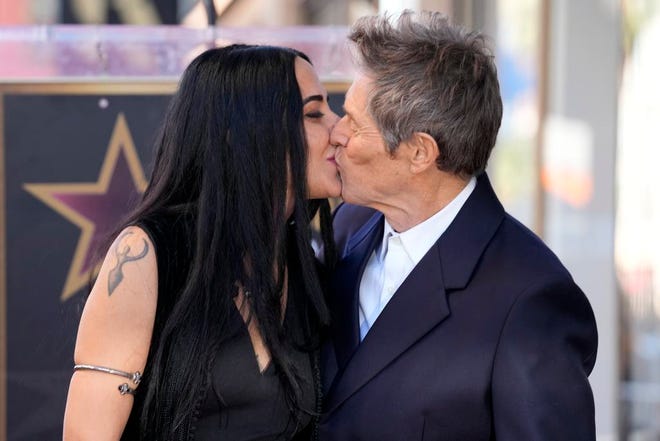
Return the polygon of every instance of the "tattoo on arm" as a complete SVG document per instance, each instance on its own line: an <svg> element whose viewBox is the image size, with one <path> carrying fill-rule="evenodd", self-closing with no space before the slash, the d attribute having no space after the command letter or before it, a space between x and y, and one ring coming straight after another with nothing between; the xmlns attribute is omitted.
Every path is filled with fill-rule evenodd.
<svg viewBox="0 0 660 441"><path fill-rule="evenodd" d="M139 254L133 256L129 255L131 249L129 245L125 245L120 249L124 237L134 233L130 231L127 231L118 238L115 248L115 253L117 260L116 266L110 270L108 278L108 295L110 296L123 279L122 267L126 263L139 260L143 258L147 255L149 248L147 241L143 238L144 248Z"/></svg>

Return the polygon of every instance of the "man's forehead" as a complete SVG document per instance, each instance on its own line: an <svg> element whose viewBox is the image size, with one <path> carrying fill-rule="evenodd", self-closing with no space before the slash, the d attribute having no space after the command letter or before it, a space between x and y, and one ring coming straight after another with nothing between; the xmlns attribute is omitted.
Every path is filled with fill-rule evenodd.
<svg viewBox="0 0 660 441"><path fill-rule="evenodd" d="M366 110L368 94L370 93L373 86L373 80L369 77L367 75L358 73L353 82L346 93L345 105L347 113Z"/></svg>
<svg viewBox="0 0 660 441"><path fill-rule="evenodd" d="M356 91L368 93L372 89L373 85L373 80L370 76L365 73L357 73L354 79L350 89L352 89Z"/></svg>

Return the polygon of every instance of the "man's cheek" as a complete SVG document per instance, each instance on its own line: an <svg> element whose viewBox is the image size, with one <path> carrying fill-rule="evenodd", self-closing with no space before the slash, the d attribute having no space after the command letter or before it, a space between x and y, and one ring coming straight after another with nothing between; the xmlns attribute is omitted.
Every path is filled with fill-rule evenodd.
<svg viewBox="0 0 660 441"><path fill-rule="evenodd" d="M363 155L352 153L347 151L346 156L349 161L350 165L357 166L363 166L369 164L370 161L368 157Z"/></svg>

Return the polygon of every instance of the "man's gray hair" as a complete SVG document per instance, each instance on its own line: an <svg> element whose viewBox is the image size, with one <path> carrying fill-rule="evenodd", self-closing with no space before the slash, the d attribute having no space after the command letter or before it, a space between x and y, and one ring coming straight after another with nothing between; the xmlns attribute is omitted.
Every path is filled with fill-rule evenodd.
<svg viewBox="0 0 660 441"><path fill-rule="evenodd" d="M407 10L393 23L385 16L361 17L352 28L348 39L355 43L359 65L366 75L373 79L374 88L369 99L368 110L380 129L390 152L394 152L402 141L408 140L416 131L432 135L441 150L436 162L439 169L464 176L474 175L484 170L497 137L502 115L502 104L494 59L483 35L477 32L471 32L451 23L446 16L436 12L415 13Z"/></svg>

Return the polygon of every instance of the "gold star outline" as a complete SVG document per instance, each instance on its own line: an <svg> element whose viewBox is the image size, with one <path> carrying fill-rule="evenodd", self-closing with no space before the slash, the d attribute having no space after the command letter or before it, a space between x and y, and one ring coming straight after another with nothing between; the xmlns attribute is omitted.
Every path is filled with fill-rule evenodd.
<svg viewBox="0 0 660 441"><path fill-rule="evenodd" d="M120 113L117 118L100 172L97 182L89 183L28 184L24 184L24 189L80 228L81 232L63 290L60 297L60 301L65 301L85 286L90 279L92 271L97 272L98 264L91 270L83 271L84 260L91 245L95 227L94 223L58 199L54 195L67 193L93 195L104 195L107 191L120 154L123 150L135 188L141 193L146 189L147 182L124 115Z"/></svg>

